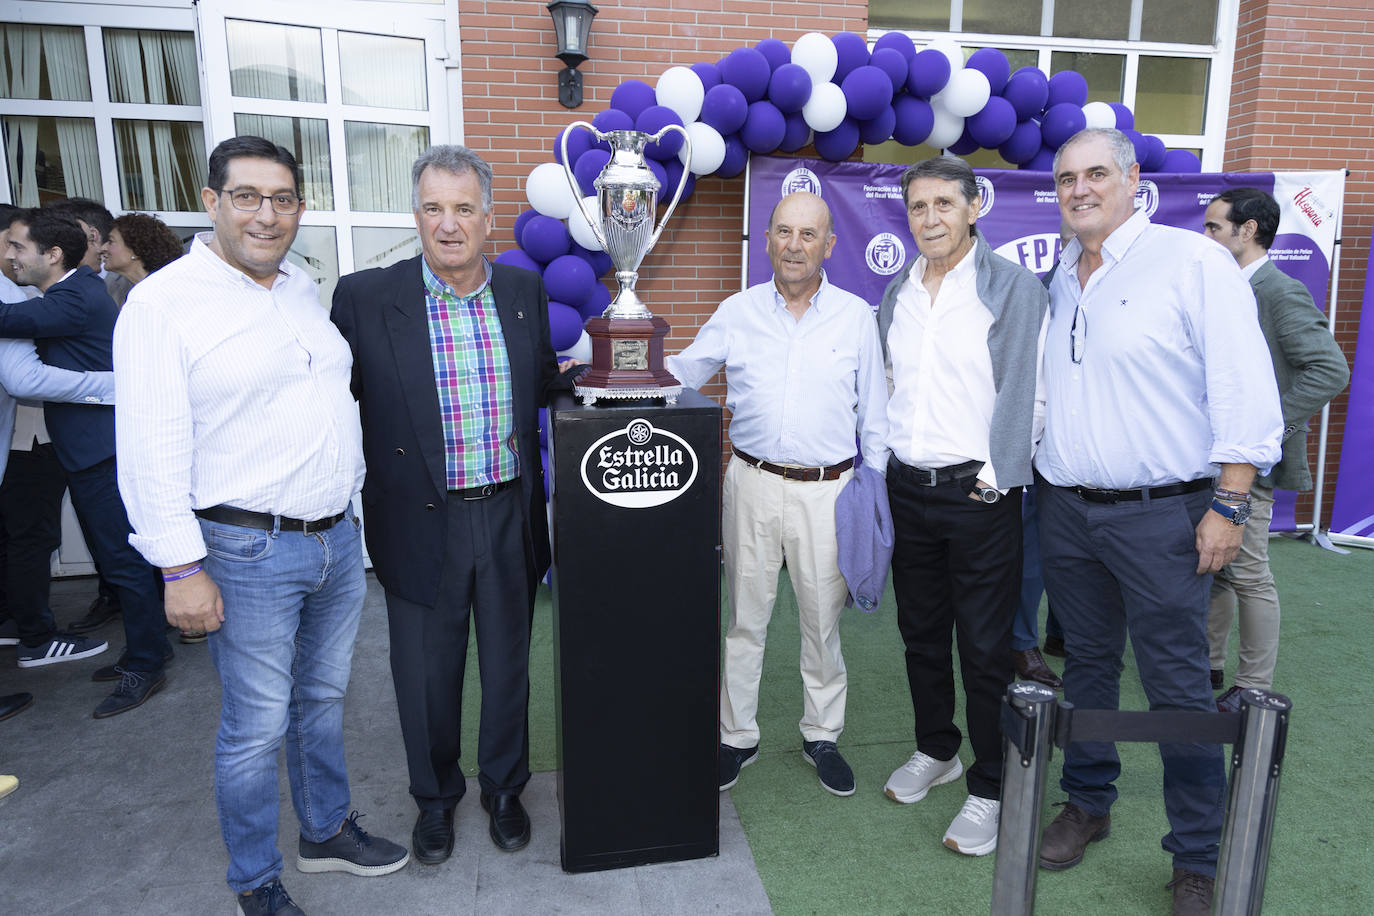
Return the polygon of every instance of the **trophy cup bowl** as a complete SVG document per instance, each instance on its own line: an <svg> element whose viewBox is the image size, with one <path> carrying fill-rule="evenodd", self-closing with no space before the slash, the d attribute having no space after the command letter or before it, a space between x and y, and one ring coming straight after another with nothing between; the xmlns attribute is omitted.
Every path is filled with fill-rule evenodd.
<svg viewBox="0 0 1374 916"><path fill-rule="evenodd" d="M674 404L682 386L663 366L663 341L670 327L663 319L654 317L635 292L640 263L657 241L680 199L690 173L691 143L685 128L672 123L654 134L631 130L600 131L586 121L576 121L564 131L561 142L562 165L587 223L615 266L619 291L602 315L587 322L586 329L593 346L592 368L580 378L574 389L584 404L594 404L599 399L631 399L662 398ZM610 143L612 157L595 180L597 213L587 212L567 154L567 137L576 127L590 131L597 140ZM644 147L660 140L672 131L682 135L686 152L683 171L672 200L655 227L654 219L661 184L645 162Z"/></svg>

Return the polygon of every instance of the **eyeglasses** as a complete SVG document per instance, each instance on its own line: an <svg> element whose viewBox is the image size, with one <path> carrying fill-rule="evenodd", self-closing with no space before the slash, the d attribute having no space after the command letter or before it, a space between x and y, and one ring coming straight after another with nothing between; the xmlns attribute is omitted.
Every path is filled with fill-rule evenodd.
<svg viewBox="0 0 1374 916"><path fill-rule="evenodd" d="M247 189L230 189L224 188L219 191L228 195L234 208L241 211L256 212L260 209L265 196L255 190ZM284 215L293 215L299 212L304 200L293 193L281 193L269 196L273 212Z"/></svg>
<svg viewBox="0 0 1374 916"><path fill-rule="evenodd" d="M1081 364L1086 344L1086 314L1080 305L1076 305L1074 316L1071 325L1071 359L1074 364Z"/></svg>

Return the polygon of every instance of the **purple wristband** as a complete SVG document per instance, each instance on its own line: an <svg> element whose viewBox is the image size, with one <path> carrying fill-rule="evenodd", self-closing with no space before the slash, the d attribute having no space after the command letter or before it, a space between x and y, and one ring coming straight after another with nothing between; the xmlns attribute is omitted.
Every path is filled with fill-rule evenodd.
<svg viewBox="0 0 1374 916"><path fill-rule="evenodd" d="M164 583L168 583L188 578L200 572L204 569L199 561L182 570L171 574L163 573L162 576Z"/></svg>

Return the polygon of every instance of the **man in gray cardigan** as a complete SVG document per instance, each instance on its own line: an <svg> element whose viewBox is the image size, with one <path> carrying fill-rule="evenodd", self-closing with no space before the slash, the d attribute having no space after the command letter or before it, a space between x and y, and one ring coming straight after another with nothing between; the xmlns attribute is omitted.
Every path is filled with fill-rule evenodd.
<svg viewBox="0 0 1374 916"><path fill-rule="evenodd" d="M893 385L888 412L890 458L887 479L895 535L892 572L915 720L916 753L888 779L884 794L901 804L921 801L931 787L956 780L963 770L957 754L963 736L953 718L955 703L951 639L956 630L973 762L967 774L968 797L942 839L945 846L967 855L984 855L996 849L1001 773L1000 701L1014 675L1009 641L1019 596L1022 554L1021 489L1032 482L1031 456L1037 417L1038 342L1048 293L1032 273L996 255L976 231L979 195L973 171L961 159L936 157L909 168L901 179L909 226L921 254L887 288L878 311L879 333Z"/></svg>
<svg viewBox="0 0 1374 916"><path fill-rule="evenodd" d="M1239 711L1239 692L1246 687L1271 688L1279 640L1280 604L1266 554L1275 488L1303 491L1314 486L1307 459L1307 421L1343 389L1351 377L1347 361L1329 330L1327 319L1302 283L1278 270L1267 255L1280 223L1279 205L1269 193L1253 188L1233 188L1220 193L1206 209L1203 233L1226 247L1236 259L1256 295L1260 323L1274 367L1284 422L1281 461L1266 475L1257 476L1250 489L1251 514L1238 556L1215 576L1212 587L1208 631L1214 689L1221 688L1230 627L1239 610L1239 664L1233 684L1217 702L1221 711Z"/></svg>

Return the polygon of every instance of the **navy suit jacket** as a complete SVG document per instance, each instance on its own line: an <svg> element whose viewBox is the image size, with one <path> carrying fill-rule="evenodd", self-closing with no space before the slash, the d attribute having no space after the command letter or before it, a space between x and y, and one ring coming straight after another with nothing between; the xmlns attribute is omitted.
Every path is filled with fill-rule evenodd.
<svg viewBox="0 0 1374 916"><path fill-rule="evenodd" d="M360 405L367 473L362 493L367 544L376 576L388 592L425 607L436 605L447 536L445 447L434 369L420 257L342 277L335 290L331 317L354 353L352 390ZM558 372L548 324L547 297L541 278L534 272L493 263L492 287L511 370L515 431L525 507L526 583L530 596L551 562L538 438L538 408L546 405L551 391L571 388L571 381Z"/></svg>
<svg viewBox="0 0 1374 916"><path fill-rule="evenodd" d="M41 359L50 366L81 371L113 371L112 334L118 310L102 279L88 267L80 265L70 277L49 287L43 296L16 303L0 304L0 338L33 338ZM115 456L114 407L51 402L45 406L45 418L59 461L67 471L83 470Z"/></svg>

